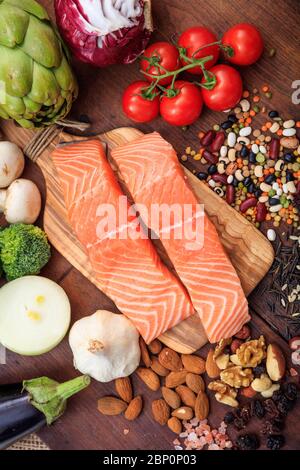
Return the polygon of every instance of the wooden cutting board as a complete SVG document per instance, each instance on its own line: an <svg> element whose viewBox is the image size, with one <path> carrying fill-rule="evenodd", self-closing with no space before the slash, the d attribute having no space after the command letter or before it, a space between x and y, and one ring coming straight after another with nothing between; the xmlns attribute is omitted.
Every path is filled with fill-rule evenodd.
<svg viewBox="0 0 300 470"><path fill-rule="evenodd" d="M205 203L205 210L216 227L222 243L239 275L246 295L250 293L267 273L274 259L273 248L267 239L249 222L215 194L210 188L185 168L186 176L200 202ZM42 171L46 181L47 191L47 197L44 216L44 227L52 244L69 262L98 287L97 279L95 278L87 256L70 227L67 221L66 211L57 173L51 158L51 152L58 143L64 141L72 141L78 138L62 132L54 138L52 142L36 161ZM198 315L194 315L168 331L160 337L161 341L179 352L190 353L197 350L208 341ZM100 140L106 143L109 150L139 137L143 133L133 128L119 128L98 136ZM34 132L18 128L11 122L3 122L2 129L7 138L24 148L34 135Z"/></svg>

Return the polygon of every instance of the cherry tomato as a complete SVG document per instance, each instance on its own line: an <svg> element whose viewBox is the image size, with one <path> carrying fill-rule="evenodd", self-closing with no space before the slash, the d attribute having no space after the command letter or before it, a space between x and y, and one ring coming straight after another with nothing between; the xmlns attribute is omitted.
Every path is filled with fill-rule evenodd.
<svg viewBox="0 0 300 470"><path fill-rule="evenodd" d="M234 26L225 33L222 40L223 45L232 46L234 53L233 57L225 56L232 63L239 65L251 65L257 61L263 52L264 45L262 37L258 29L254 26L248 23L242 23Z"/></svg>
<svg viewBox="0 0 300 470"><path fill-rule="evenodd" d="M123 95L122 102L123 110L126 115L131 119L136 122L148 122L156 118L159 114L159 109L160 103L159 96L157 96L152 100L142 95L144 89L149 87L149 83L145 81L136 81L128 86L125 90Z"/></svg>
<svg viewBox="0 0 300 470"><path fill-rule="evenodd" d="M195 85L189 82L181 80L177 80L174 85L175 90L179 90L179 93L173 97L163 96L160 105L160 112L163 119L171 125L180 126L186 126L191 124L197 120L201 114L203 105L202 95L200 89Z"/></svg>
<svg viewBox="0 0 300 470"><path fill-rule="evenodd" d="M212 90L202 89L203 100L207 107L216 111L224 111L233 108L241 100L243 89L242 80L238 71L232 67L227 65L219 64L210 69L210 72L214 74L216 77L217 82L215 86ZM201 83L205 82L204 76Z"/></svg>
<svg viewBox="0 0 300 470"><path fill-rule="evenodd" d="M179 38L178 45L186 50L186 56L190 58L195 57L193 58L199 59L210 55L214 57L209 61L205 64L206 69L210 69L217 61L219 57L219 46L217 45L206 47L202 47L206 45L213 43L217 41L217 37L208 29L204 27L199 26L190 28L183 32ZM202 74L202 70L200 66L196 66L188 70L189 73L196 74ZM188 62L185 62L182 58L182 64L186 66ZM197 50L201 48L203 48L198 53Z"/></svg>
<svg viewBox="0 0 300 470"><path fill-rule="evenodd" d="M166 42L158 42L151 45L145 50L144 55L145 56L151 59L154 64L156 60L163 67L168 71L173 71L179 68L180 64L179 53L175 46ZM144 75L144 77L151 82L156 79L157 75L161 75L165 72L156 65L152 65L148 60L142 59L140 64L141 70L150 74L153 78ZM172 82L172 76L160 80L159 83L162 85L166 85Z"/></svg>

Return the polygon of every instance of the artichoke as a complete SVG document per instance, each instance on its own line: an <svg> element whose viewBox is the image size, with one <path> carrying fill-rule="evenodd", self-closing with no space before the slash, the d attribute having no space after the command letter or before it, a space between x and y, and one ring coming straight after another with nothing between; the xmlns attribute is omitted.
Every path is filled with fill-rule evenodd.
<svg viewBox="0 0 300 470"><path fill-rule="evenodd" d="M52 24L46 10L36 0L0 0L0 117L7 119L14 119L21 127L30 128L47 126L66 116L78 94L78 88L76 79L69 64L68 53L58 33Z"/></svg>

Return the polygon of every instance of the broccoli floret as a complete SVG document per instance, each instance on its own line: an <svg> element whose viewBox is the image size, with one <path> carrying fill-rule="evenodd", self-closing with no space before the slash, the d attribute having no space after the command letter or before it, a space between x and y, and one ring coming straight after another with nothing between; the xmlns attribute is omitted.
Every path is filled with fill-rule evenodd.
<svg viewBox="0 0 300 470"><path fill-rule="evenodd" d="M19 224L15 224L6 228L0 232L0 256L3 270L8 280L10 281L26 275L34 275L39 273L49 260L51 255L50 248L45 232L38 227L31 225Z"/></svg>

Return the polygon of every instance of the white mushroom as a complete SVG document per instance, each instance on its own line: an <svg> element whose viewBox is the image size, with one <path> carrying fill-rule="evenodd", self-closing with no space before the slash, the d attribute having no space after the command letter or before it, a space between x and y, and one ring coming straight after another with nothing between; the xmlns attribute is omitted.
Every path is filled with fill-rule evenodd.
<svg viewBox="0 0 300 470"><path fill-rule="evenodd" d="M88 375L101 382L108 382L117 378L125 377L133 373L138 366L140 361L139 335L133 324L124 315L118 314L103 310L100 310L92 315L82 318L75 323L71 329L69 337L69 343L74 356L74 365L80 372Z"/></svg>
<svg viewBox="0 0 300 470"><path fill-rule="evenodd" d="M7 190L0 190L0 212L4 212L6 219L8 223L20 223L31 224L35 222L39 215L41 208L41 196L38 187L32 181L25 179L17 179L11 184Z"/></svg>
<svg viewBox="0 0 300 470"><path fill-rule="evenodd" d="M15 143L4 141L0 143L0 188L6 188L16 179L21 175L24 169L25 161L23 153L19 147Z"/></svg>

